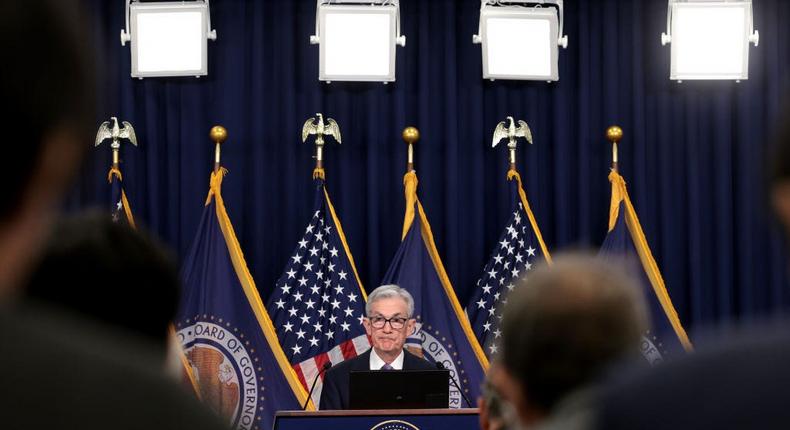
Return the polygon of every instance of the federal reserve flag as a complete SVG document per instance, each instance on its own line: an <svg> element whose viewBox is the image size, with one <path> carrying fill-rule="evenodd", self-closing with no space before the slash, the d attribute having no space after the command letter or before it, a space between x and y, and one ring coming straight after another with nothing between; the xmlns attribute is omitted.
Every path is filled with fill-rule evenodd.
<svg viewBox="0 0 790 430"><path fill-rule="evenodd" d="M668 355L676 354L685 350L690 351L692 346L673 305L656 262L651 252L626 188L625 180L614 170L609 174L612 190L610 208L609 231L600 251L600 256L614 264L624 265L631 275L639 280L651 313L651 327L643 336L640 349L642 354L649 363L655 364L665 360Z"/></svg>
<svg viewBox="0 0 790 430"><path fill-rule="evenodd" d="M417 197L417 177L415 171L405 174L406 213L403 229L402 242L381 284L395 284L408 290L414 296L417 325L414 335L407 339L407 349L431 362L440 362L458 382L469 399L477 399L488 363L487 359L476 340L470 324L459 303L438 253L427 217ZM462 394L450 383L450 408L466 407Z"/></svg>
<svg viewBox="0 0 790 430"><path fill-rule="evenodd" d="M510 170L508 174L511 202L511 210L503 231L477 283L466 311L477 339L489 358L497 354L499 348L498 343L501 333L499 326L503 306L506 302L508 293L518 286L519 278L525 277L536 264L550 260L550 256L528 202L522 186L520 175L514 170Z"/></svg>
<svg viewBox="0 0 790 430"><path fill-rule="evenodd" d="M314 210L299 241L296 245L267 305L275 325L280 342L303 387L307 390L326 363L334 365L363 353L371 347L362 324L365 313L365 295L339 219L336 214L325 186L323 169L316 169L314 176ZM317 381L312 397L314 404L318 405L322 387L323 373Z"/></svg>
<svg viewBox="0 0 790 430"><path fill-rule="evenodd" d="M279 345L274 329L248 269L221 196L221 185L225 170L220 169L211 174L210 189L194 243L184 262L183 272L184 290L176 326L177 333L196 376L202 401L212 408L233 428L249 430L269 430L272 426L274 413L279 410L300 409L307 395Z"/></svg>

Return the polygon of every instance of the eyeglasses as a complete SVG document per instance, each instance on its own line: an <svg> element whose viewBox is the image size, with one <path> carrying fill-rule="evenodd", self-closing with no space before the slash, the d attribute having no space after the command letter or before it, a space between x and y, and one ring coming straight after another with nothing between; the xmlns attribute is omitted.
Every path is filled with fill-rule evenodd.
<svg viewBox="0 0 790 430"><path fill-rule="evenodd" d="M385 318L380 316L376 316L368 318L372 327L379 329L383 328L388 321L392 329L402 329L405 325L408 318L398 317L389 318Z"/></svg>

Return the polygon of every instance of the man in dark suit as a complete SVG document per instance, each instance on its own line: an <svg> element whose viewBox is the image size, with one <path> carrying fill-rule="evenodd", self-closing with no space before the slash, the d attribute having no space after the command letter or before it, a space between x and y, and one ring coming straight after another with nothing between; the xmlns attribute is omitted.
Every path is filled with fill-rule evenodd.
<svg viewBox="0 0 790 430"><path fill-rule="evenodd" d="M349 376L351 371L370 370L427 370L436 369L430 363L406 351L404 345L406 338L413 333L416 322L413 316L414 300L408 291L396 285L385 285L377 288L369 295L366 307L366 317L363 324L372 343L372 349L352 359L344 361L328 370L324 378L320 401L320 410L349 409Z"/></svg>

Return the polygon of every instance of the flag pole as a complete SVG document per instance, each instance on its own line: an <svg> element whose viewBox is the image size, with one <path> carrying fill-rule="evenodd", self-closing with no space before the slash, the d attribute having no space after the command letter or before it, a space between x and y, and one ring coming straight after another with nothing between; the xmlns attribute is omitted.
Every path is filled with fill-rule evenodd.
<svg viewBox="0 0 790 430"><path fill-rule="evenodd" d="M112 168L118 170L119 168L119 153L120 145L116 147L112 147Z"/></svg>
<svg viewBox="0 0 790 430"><path fill-rule="evenodd" d="M621 128L617 125L613 125L608 128L606 132L606 136L608 140L612 143L612 169L614 172L618 172L618 142L623 138L623 132Z"/></svg>
<svg viewBox="0 0 790 430"><path fill-rule="evenodd" d="M419 140L420 136L418 129L412 126L409 126L404 129L402 133L402 139L407 143L408 147L408 152L407 173L413 171L414 171L414 166L413 145Z"/></svg>
<svg viewBox="0 0 790 430"><path fill-rule="evenodd" d="M227 130L223 127L218 125L211 128L210 132L210 136L211 140L215 143L215 154L214 171L218 172L221 166L220 164L221 156L221 145L227 138Z"/></svg>

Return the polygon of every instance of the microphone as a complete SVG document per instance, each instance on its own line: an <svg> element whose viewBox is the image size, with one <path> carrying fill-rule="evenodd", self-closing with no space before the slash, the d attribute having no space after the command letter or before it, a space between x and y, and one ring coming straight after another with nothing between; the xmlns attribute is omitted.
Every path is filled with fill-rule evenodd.
<svg viewBox="0 0 790 430"><path fill-rule="evenodd" d="M332 366L331 362L328 361L324 363L324 364L317 374L314 380L310 389L306 400L304 404L302 409L305 410L310 400L310 399L321 373L327 370Z"/></svg>
<svg viewBox="0 0 790 430"><path fill-rule="evenodd" d="M460 387L455 378L452 374L448 374L453 385L457 388L459 392L463 397L467 404L469 408L472 408L471 402ZM442 370L449 370L450 369L446 369L442 362L435 362L437 369Z"/></svg>

